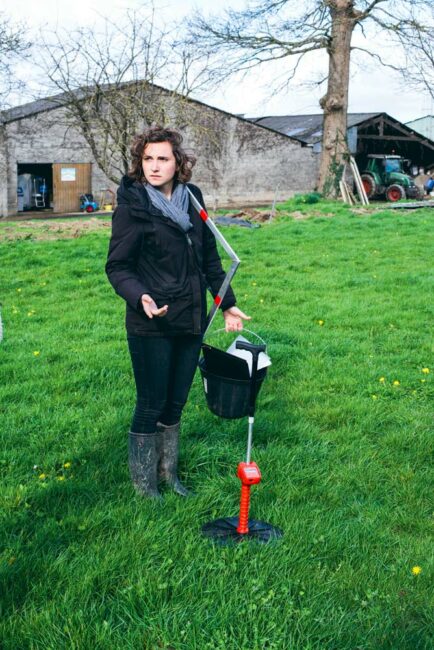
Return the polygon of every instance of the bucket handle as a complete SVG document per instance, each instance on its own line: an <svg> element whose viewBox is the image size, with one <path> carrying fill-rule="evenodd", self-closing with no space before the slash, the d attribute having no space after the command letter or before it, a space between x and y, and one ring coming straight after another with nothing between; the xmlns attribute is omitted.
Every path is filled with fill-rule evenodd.
<svg viewBox="0 0 434 650"><path fill-rule="evenodd" d="M266 346L266 344L264 340L256 333L246 328L243 328L240 333L244 332L248 332L248 333L253 335L254 336L258 339ZM209 335L207 336L211 336L220 332L226 331L225 328L220 328L216 330ZM235 333L233 332L227 332L228 334L231 333ZM205 341L205 336L204 339Z"/></svg>

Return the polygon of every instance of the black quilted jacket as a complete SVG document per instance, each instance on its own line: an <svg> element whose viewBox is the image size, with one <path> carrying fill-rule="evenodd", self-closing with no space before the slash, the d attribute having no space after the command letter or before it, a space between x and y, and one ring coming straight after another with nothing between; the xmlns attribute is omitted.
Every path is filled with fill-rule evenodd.
<svg viewBox="0 0 434 650"><path fill-rule="evenodd" d="M126 332L131 335L160 336L203 333L206 326L206 289L209 288L213 296L217 295L225 275L217 249L215 238L190 202L189 213L193 227L186 235L181 228L152 205L142 184L125 175L118 190L118 205L113 215L112 232L106 266L107 277L115 290L126 302ZM149 319L143 311L141 297L145 292L155 300L158 307L168 304L167 316ZM236 300L231 288L229 288L220 307L223 311L235 305ZM203 206L203 197L198 187L188 184L189 188Z"/></svg>

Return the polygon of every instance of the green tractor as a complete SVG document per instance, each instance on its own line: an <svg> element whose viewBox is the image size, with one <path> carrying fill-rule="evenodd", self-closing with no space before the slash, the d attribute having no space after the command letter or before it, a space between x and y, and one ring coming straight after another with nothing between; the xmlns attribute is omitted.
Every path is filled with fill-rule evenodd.
<svg viewBox="0 0 434 650"><path fill-rule="evenodd" d="M368 163L366 168L361 174L362 182L368 198L380 198L385 197L388 201L395 202L401 199L410 198L423 198L423 192L414 182L412 178L404 171L404 163L409 162L398 155L370 154L368 157Z"/></svg>

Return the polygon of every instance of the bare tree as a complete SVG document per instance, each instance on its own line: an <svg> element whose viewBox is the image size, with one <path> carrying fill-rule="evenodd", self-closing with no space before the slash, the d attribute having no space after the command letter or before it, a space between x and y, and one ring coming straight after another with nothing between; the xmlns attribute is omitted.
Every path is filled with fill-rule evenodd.
<svg viewBox="0 0 434 650"><path fill-rule="evenodd" d="M25 27L21 24L14 24L4 13L0 13L0 109L4 107L8 96L10 92L17 89L21 83L14 74L13 69L13 63L19 58L25 56L29 49L31 44L27 39Z"/></svg>
<svg viewBox="0 0 434 650"><path fill-rule="evenodd" d="M133 135L145 125L155 122L163 124L173 120L174 113L180 124L188 119L184 106L190 93L201 87L205 80L203 59L201 66L192 47L174 47L171 32L157 29L153 5L146 5L137 10L127 12L120 21L104 18L103 29L97 30L93 27L83 27L72 32L58 31L44 39L44 46L40 53L40 65L50 82L49 90L59 92L52 99L64 108L65 122L80 131L88 144L99 167L116 184L129 167L129 148ZM167 83L168 89L160 86L155 83Z"/></svg>
<svg viewBox="0 0 434 650"><path fill-rule="evenodd" d="M324 114L322 152L318 187L327 195L336 192L348 152L346 136L351 53L358 50L373 57L378 63L402 70L406 67L395 59L388 61L384 59L378 46L388 38L396 41L402 33L416 37L423 33L432 45L434 37L433 26L429 34L423 21L424 10L431 10L432 0L304 0L255 0L240 12L228 8L222 16L205 17L198 12L190 23L190 34L197 47L225 63L214 71L217 79L240 71L245 72L271 61L281 60L287 62L287 83L293 79L303 59L323 50L328 54L327 91L319 102ZM355 31L361 44L356 47L352 43Z"/></svg>
<svg viewBox="0 0 434 650"><path fill-rule="evenodd" d="M402 68L403 76L408 87L414 90L418 90L423 89L434 99L434 5L426 8L423 13L415 11L414 21L418 23L418 29L400 29L395 32L395 40L402 48L406 54L405 64Z"/></svg>

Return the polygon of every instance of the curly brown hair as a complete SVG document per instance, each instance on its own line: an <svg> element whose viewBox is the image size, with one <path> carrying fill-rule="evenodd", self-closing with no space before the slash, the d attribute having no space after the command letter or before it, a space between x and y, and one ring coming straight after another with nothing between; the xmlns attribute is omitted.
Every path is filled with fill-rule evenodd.
<svg viewBox="0 0 434 650"><path fill-rule="evenodd" d="M183 183L190 181L192 174L192 169L196 162L195 156L185 151L182 147L183 136L176 130L171 128L156 125L146 128L144 132L135 136L132 142L131 151L132 163L127 175L141 182L145 180L142 164L142 160L145 148L149 143L168 142L171 144L178 168L174 178Z"/></svg>

